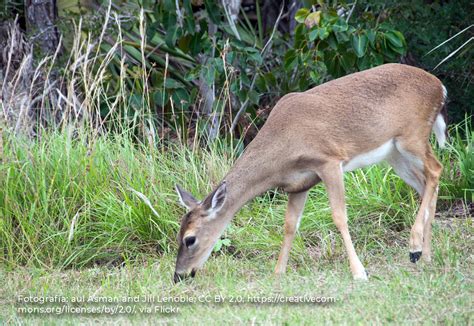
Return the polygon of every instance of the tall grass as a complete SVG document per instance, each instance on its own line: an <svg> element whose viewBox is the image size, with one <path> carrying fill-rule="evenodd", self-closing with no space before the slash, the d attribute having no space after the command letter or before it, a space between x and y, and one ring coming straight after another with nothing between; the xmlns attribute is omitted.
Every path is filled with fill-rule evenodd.
<svg viewBox="0 0 474 326"><path fill-rule="evenodd" d="M176 249L175 239L183 209L178 205L173 186L178 183L201 198L218 183L230 167L237 154L225 142L205 149L172 144L165 150L136 142L129 134L113 134L96 137L92 142L90 134L76 133L70 128L59 132L45 133L42 138L35 141L7 132L3 134L3 161L0 167L0 261L8 266L29 265L48 267L78 267L94 264L117 264L144 254L169 253ZM413 221L418 203L415 193L388 167L376 166L346 175L347 202L352 232L356 245L364 249L360 252L368 254L386 249L388 243L392 246L405 246L409 228ZM244 207L224 235L227 240L220 251L241 256L261 255L269 257L277 253L281 242L286 195L273 190ZM318 258L327 259L333 256L341 244L333 225L324 187L320 185L311 190L294 251L295 256L306 254L308 250ZM445 169L440 188L441 210L461 195L469 201L472 195L472 142L455 135L449 149L440 153ZM465 128L466 134L472 136L468 122L453 129Z"/></svg>
<svg viewBox="0 0 474 326"><path fill-rule="evenodd" d="M194 150L179 146L164 153L132 142L128 136L98 137L90 149L88 141L82 134L74 138L72 132L46 134L40 141L33 142L20 138L9 137L4 148L3 163L0 168L2 190L0 195L1 235L2 260L17 264L32 263L44 266L58 266L81 265L105 259L123 259L143 251L169 251L174 233L178 225L179 209L175 203L173 191L176 181L194 190L207 191L210 187L202 187L209 180L216 182L229 164L225 159L217 157L217 153Z"/></svg>

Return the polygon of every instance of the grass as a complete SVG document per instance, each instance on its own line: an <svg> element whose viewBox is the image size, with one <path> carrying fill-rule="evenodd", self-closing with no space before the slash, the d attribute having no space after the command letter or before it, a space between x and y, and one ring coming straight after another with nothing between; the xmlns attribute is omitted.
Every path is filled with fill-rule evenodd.
<svg viewBox="0 0 474 326"><path fill-rule="evenodd" d="M468 325L473 322L472 249L472 223L459 219L446 229L435 223L435 261L432 265L409 264L406 248L388 248L386 254L372 255L364 259L370 275L370 282L352 282L344 256L330 261L324 260L314 261L308 255L303 265L292 260L289 271L282 279L276 279L271 273L275 262L257 257L250 259L241 259L228 255L221 255L211 258L203 272L194 280L176 285L172 285L173 257L167 255L147 259L119 268L100 267L65 271L24 268L1 274L4 286L3 323L13 323L58 325L96 322L126 324L130 322L149 324L167 323L180 324L184 322L199 324L314 324L326 323L337 324L384 323L408 324L435 323ZM211 303L176 303L172 304L150 303L128 303L107 305L111 307L119 305L137 309L147 307L172 306L179 311L171 313L144 313L113 315L72 315L19 314L16 309L23 307L59 307L61 304L21 304L17 302L19 296L25 297L54 296L69 298L84 296L87 300L90 296L112 298L147 296L157 298L163 297L209 299ZM267 298L276 296L287 297L297 296L334 298L335 302L323 304L302 303L298 304L283 303L277 304L233 303L229 301L247 301L251 298ZM75 306L83 307L101 307L105 304L82 303ZM216 296L225 298L225 303L215 301Z"/></svg>
<svg viewBox="0 0 474 326"><path fill-rule="evenodd" d="M177 145L164 149L132 142L128 134L94 137L66 131L46 135L35 142L4 133L0 171L0 282L5 285L0 293L3 322L49 323L104 321L160 321L268 323L297 323L330 322L334 323L393 322L415 323L431 320L446 323L463 324L472 322L472 243L473 225L469 209L455 216L445 212L438 215L434 226L433 263L413 265L408 262L407 246L410 228L417 210L418 200L413 191L386 166L376 166L346 175L347 200L351 231L357 251L371 277L367 284L352 282L343 245L333 224L324 188L320 185L311 190L300 229L292 250L288 275L279 281L273 278L272 273L282 239L286 195L272 190L242 208L222 237L221 246L194 281L173 286L171 278L176 251L175 239L179 218L184 213L172 188L178 182L200 198L219 182L238 154L222 143L205 150ZM73 315L56 316L21 314L16 309L22 305L15 303L19 295L78 297L91 295L117 297L137 295L168 296L223 295L227 297L268 296L275 293L286 295L334 296L338 302L324 305L298 304L182 304L178 314L145 314L113 316ZM455 128L450 147L437 153L445 166L440 188L439 212L468 205L472 195L472 132L468 120Z"/></svg>
<svg viewBox="0 0 474 326"><path fill-rule="evenodd" d="M128 135L104 136L93 138L66 131L43 135L40 141L33 142L4 133L3 160L0 171L0 262L8 268L26 265L47 268L76 268L106 264L119 264L146 254L169 254L176 250L175 238L179 225L179 218L184 212L178 204L173 185L179 183L201 199L220 181L238 154L221 143L207 150L174 145L166 150L133 142ZM418 204L417 196L404 182L387 167L376 166L346 175L347 203L352 232L359 251L369 254L384 252L393 239L412 225ZM286 199L286 195L277 191L272 191L258 198L241 210L225 233L221 251L245 258L257 256L272 258L280 247ZM311 192L300 228L301 236L295 242L293 251L297 257L303 256L307 247L318 248L314 254L328 259L342 248L338 234L333 224L324 186L318 185ZM440 209L446 209L458 198L470 200L472 195L472 144L457 136L448 150L439 153L445 167L440 189ZM406 239L397 245L405 246ZM466 121L464 127L471 134Z"/></svg>

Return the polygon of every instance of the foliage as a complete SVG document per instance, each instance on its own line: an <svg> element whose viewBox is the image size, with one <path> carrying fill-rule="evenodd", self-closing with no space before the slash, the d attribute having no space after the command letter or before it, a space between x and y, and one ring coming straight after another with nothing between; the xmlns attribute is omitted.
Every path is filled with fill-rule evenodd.
<svg viewBox="0 0 474 326"><path fill-rule="evenodd" d="M334 77L338 77L361 70L367 69L388 62L393 62L406 53L406 43L402 34L385 25L364 28L352 26L347 23L345 18L338 15L335 9L330 8L325 11L310 12L310 9L302 8L296 14L296 19L300 24L295 28L294 47L285 54L285 67L291 69L299 65L298 70L304 71L308 75L301 75L296 78L301 83L295 91L305 90L312 84L320 83L325 70ZM307 69L300 69L303 65Z"/></svg>
<svg viewBox="0 0 474 326"><path fill-rule="evenodd" d="M455 125L450 129L451 141L450 139L449 149L457 159L456 161L445 161L444 165L456 165L457 176L454 177L455 182L448 187L448 192L452 194L453 197L464 197L469 201L474 202L474 135L472 127L472 122L470 118L466 116L463 123Z"/></svg>
<svg viewBox="0 0 474 326"><path fill-rule="evenodd" d="M470 29L452 41L442 46L436 51L428 53L435 47L469 26L473 23L474 4L470 0L448 1L431 1L417 0L411 1L385 0L367 1L358 1L354 13L360 17L365 17L370 21L378 21L382 23L389 24L401 32L407 40L408 52L408 62L429 71L442 80L448 90L449 102L449 117L451 122L461 122L466 115L473 116L474 90L474 41L470 43L462 49L457 56L452 58L438 68L434 69L440 62L461 45L474 36L474 28Z"/></svg>
<svg viewBox="0 0 474 326"><path fill-rule="evenodd" d="M15 19L15 16L18 14L22 16L24 15L23 10L23 2L18 0L3 0L0 4L0 21L3 21L9 19Z"/></svg>
<svg viewBox="0 0 474 326"><path fill-rule="evenodd" d="M221 6L205 0L203 8L196 8L190 0L181 2L168 0L151 4L144 2L144 11L130 3L125 3L121 10L131 12L132 19L118 26L111 25L107 32L115 37L106 37L100 49L107 54L118 40L122 51L116 52L110 66L109 91L111 97L125 86L132 105L126 113L132 115L149 112L161 128L173 129L185 139L192 130L197 116L209 122L217 115L224 126L229 127L235 119L235 111L247 112L252 121L260 123L259 108L274 104L277 99L288 92L303 91L330 79L387 62L395 61L406 52L406 44L402 34L387 25L360 27L349 24L331 7L322 7L313 13L308 9L301 9L296 16L298 23L294 35L281 35L276 28L264 41L260 24L253 25L243 13L244 19L237 21L235 30ZM202 105L206 100L202 90L203 83L216 92L212 112L205 112ZM124 62L129 78L123 83L120 72ZM103 118L110 113L105 103L100 110ZM317 23L307 27L308 21L317 17Z"/></svg>

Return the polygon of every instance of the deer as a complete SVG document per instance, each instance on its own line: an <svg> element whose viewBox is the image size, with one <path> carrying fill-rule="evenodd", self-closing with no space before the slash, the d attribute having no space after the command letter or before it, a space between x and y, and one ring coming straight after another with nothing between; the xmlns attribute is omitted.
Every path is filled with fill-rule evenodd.
<svg viewBox="0 0 474 326"><path fill-rule="evenodd" d="M432 224L436 208L439 180L443 167L436 158L429 139L433 131L440 148L444 147L446 140L446 110L447 90L438 78L422 69L406 65L393 63L379 66L329 81L304 92L290 93L282 97L275 105L263 126L215 189L202 200L198 200L178 185L175 186L179 201L189 211L182 217L178 237L178 249L174 277L175 283L194 275L207 260L215 244L240 208L257 196L271 189L279 188L288 194L288 203L285 215L283 242L274 272L277 276L285 273L293 240L299 225L309 190L321 181L324 185L328 196L333 221L340 234L348 257L350 269L354 280L367 280L367 273L355 250L348 227L348 219L345 201L344 173L384 161L388 162L398 176L419 194L421 201L409 238L409 260L415 264L421 256L426 263L431 261Z"/></svg>

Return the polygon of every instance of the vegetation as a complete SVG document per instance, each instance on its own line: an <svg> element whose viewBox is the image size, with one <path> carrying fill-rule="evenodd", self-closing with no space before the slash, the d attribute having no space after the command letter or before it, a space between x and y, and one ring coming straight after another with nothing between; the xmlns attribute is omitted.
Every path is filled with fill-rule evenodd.
<svg viewBox="0 0 474 326"><path fill-rule="evenodd" d="M290 259L289 274L279 281L270 276L282 241L286 195L274 189L243 207L219 241L210 260L196 280L177 285L171 285L179 218L185 212L178 204L173 185L180 183L200 199L218 183L262 124L276 100L288 92L301 91L330 79L381 64L415 56L425 68L432 68L460 44L444 45L428 56L422 56L465 26L469 16L463 13L455 20L461 2L449 2L440 7L448 25L438 35L435 28L417 34L416 28L434 14L437 3L367 2L304 1L305 7L296 11L295 29L286 34L278 26L289 14L282 10L270 30L264 29L261 4L257 0L254 16L242 9L238 20L213 1L174 1L113 3L97 8L97 13L77 10L74 19L61 22L64 49L42 56L33 50L32 40L24 36L18 24L12 24L0 63L2 97L0 123L0 282L5 285L0 292L0 323L61 323L90 322L95 316L69 316L20 315L15 297L19 294L38 296L81 296L184 295L267 296L275 293L335 297L337 303L324 305L183 305L179 315L160 315L161 321L293 323L426 322L472 324L472 215L474 196L474 137L471 112L467 104L471 98L470 47L440 66L440 74L454 100L449 105L456 122L449 126L450 139L446 150L434 149L444 166L433 234L433 264L410 264L406 245L418 205L417 195L387 166L375 166L345 175L350 228L357 251L371 276L368 284L351 282L345 251L332 219L323 185L312 188ZM157 314L98 317L105 321L155 321ZM12 2L1 9L21 13L21 3ZM453 42L464 42L468 30Z"/></svg>
<svg viewBox="0 0 474 326"><path fill-rule="evenodd" d="M172 254L176 249L175 238L183 211L174 192L174 184L179 183L202 198L223 177L238 154L224 144L217 144L208 150L195 147L176 146L165 150L144 145L134 144L126 134L98 138L92 142L84 135L74 135L70 129L64 132L45 135L40 141L33 143L27 140L4 135L3 161L0 170L0 247L3 253L2 262L11 268L23 265L51 268L80 267L98 264L119 264L145 254ZM367 238L359 239L363 251L382 252L390 245L391 238L386 233L405 231L412 225L417 205L417 198L407 185L388 168L373 167L346 177L348 206L351 223L358 225L355 234L366 234ZM224 236L227 240L220 250L247 258L257 254L272 257L280 247L286 196L273 191L242 210ZM448 150L438 153L445 167L440 190L440 210L449 208L456 199L472 200L474 186L472 178L474 167L473 146L474 135L468 122L457 127L466 129L467 139L454 138ZM303 256L307 246L318 247L323 257L330 258L333 254L334 229L324 188L319 186L312 190L300 231L305 241L297 241L293 252Z"/></svg>
<svg viewBox="0 0 474 326"><path fill-rule="evenodd" d="M240 136L252 125L261 125L269 111L261 109L272 105L282 96L290 92L303 91L330 79L385 63L397 61L406 51L406 43L402 34L387 24L367 22L363 25L352 25L348 18L337 15L337 5L322 4L316 9L300 9L296 15L297 24L293 34L281 34L278 30L278 20L271 34L265 36L257 3L257 22L253 25L243 11L242 20L233 20L226 14L226 8L207 0L203 8L193 5L190 0L183 1L177 8L177 1L168 0L154 3L145 2L140 6L134 2L127 2L112 11L112 4L99 10L103 16L88 20L78 19L66 29L74 38L67 39L65 43L71 55L64 64L62 78L57 89L67 100L41 101L40 107L31 107L28 111L45 112L40 116L50 116L48 123L58 122L58 115L51 116L50 111L62 112L59 116L70 118L70 112L80 110L75 115L93 115L103 127L114 128L118 125L129 126L136 116L146 117L146 124L159 139L179 138L185 141L197 133L212 141L222 133ZM91 86L102 86L97 103L89 101ZM143 127L134 130L140 138L145 138ZM50 65L61 65L61 60L55 55ZM117 15L117 11L132 13L125 17ZM43 87L41 79L35 82L37 87ZM49 92L54 93L56 85L52 85ZM96 85L89 80L101 81Z"/></svg>
<svg viewBox="0 0 474 326"><path fill-rule="evenodd" d="M391 246L379 254L365 254L363 259L370 274L368 282L356 283L352 281L343 250L336 250L332 259L293 255L289 272L279 281L271 273L275 262L258 256L251 259L241 259L227 255L221 255L209 260L204 271L193 281L174 285L171 280L174 264L172 257L166 255L160 259L149 258L120 268L95 267L90 269L72 270L17 269L11 272L0 272L0 279L4 285L2 289L7 299L0 308L0 321L7 324L13 323L58 325L84 323L155 324L161 323L180 324L187 322L198 324L298 324L365 324L369 323L386 324L437 324L464 325L472 323L472 242L469 236L473 226L464 219L456 219L447 224L434 224L434 248L438 259L431 265L414 265L409 262L406 248L392 241ZM146 313L113 315L105 314L78 314L59 315L17 314L16 309L20 307L61 307L57 304L47 305L30 304L26 305L14 303L19 296L63 296L67 298L84 296L109 297L138 296L207 298L213 301L215 296L226 297L226 303L165 304L180 309L173 313ZM314 298L325 297L337 299L335 303L317 304L278 304L230 303L231 297L235 300L254 298L305 296ZM126 304L122 306L139 308L160 306L160 304L143 304ZM80 304L76 306L101 307L101 304Z"/></svg>
<svg viewBox="0 0 474 326"><path fill-rule="evenodd" d="M358 253L368 269L370 280L366 285L352 283L344 248L332 220L324 188L320 185L311 190L300 229L292 250L288 275L278 282L271 275L282 240L284 211L286 207L285 195L278 192L269 193L244 207L224 234L208 264L195 280L177 286L171 285L179 217L183 213L173 189L175 183L185 184L194 194L203 196L217 183L238 154L219 143L209 149L180 146L165 150L131 142L127 134L96 138L92 146L90 137L73 134L72 129L48 135L36 142L4 135L3 161L0 171L0 242L3 270L0 274L4 288L3 323L15 321L59 323L90 319L133 321L155 320L203 322L207 320L282 323L322 321L337 323L342 321L417 322L427 320L465 324L472 321L469 298L472 293L472 215L457 197L472 201L473 137L471 126L467 122L454 128L466 128L467 139L454 137L449 148L437 153L445 166L440 189L439 212L434 225L433 264L413 264L408 261L407 242L418 204L413 191L388 168L376 166L346 175L347 199L351 230ZM263 297L278 293L284 295L331 296L338 299L336 303L316 307L312 305L204 304L175 305L181 309L179 315L131 314L116 316L66 315L57 319L56 315L20 315L16 309L24 305L14 302L18 293L35 296L107 296L116 297L141 295L176 296L222 295L235 298L251 296Z"/></svg>
<svg viewBox="0 0 474 326"><path fill-rule="evenodd" d="M474 68L474 43L472 38L474 33L473 16L474 4L468 1L430 1L416 0L414 1L370 1L374 12L378 12L385 16L387 22L402 33L407 40L409 50L406 58L407 62L432 72L442 80L449 92L449 118L451 122L459 122L467 115L473 115L472 104L474 100L474 76L472 72ZM458 49L455 55L440 65L449 56ZM443 44L436 51L430 52L439 44ZM451 37L455 37L451 42L443 43ZM364 6L361 2L360 9ZM466 30L457 36L462 30Z"/></svg>

